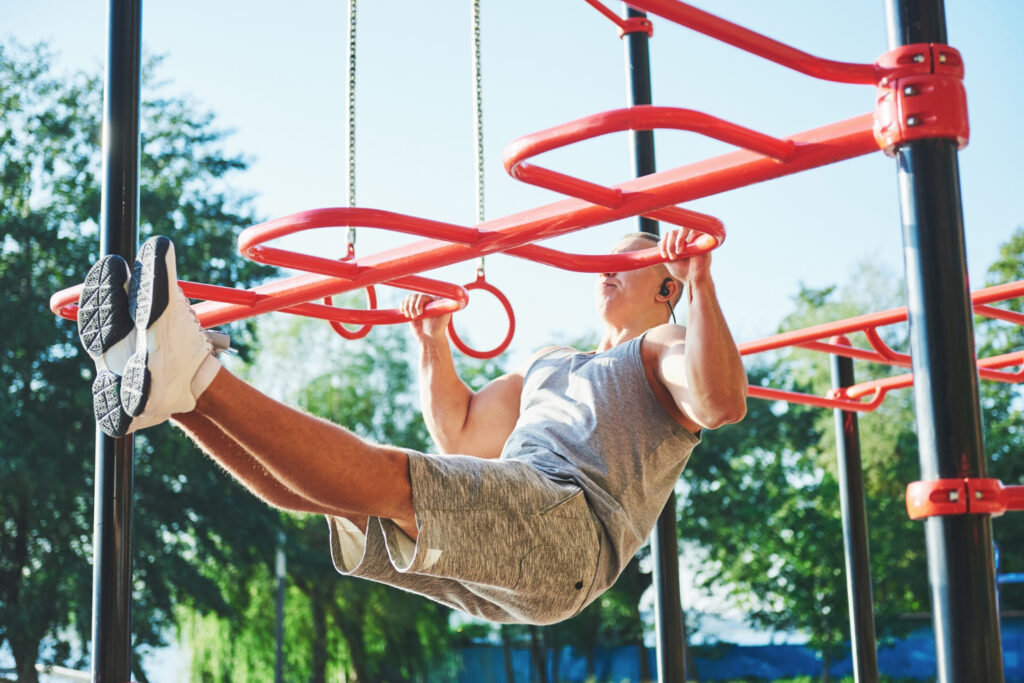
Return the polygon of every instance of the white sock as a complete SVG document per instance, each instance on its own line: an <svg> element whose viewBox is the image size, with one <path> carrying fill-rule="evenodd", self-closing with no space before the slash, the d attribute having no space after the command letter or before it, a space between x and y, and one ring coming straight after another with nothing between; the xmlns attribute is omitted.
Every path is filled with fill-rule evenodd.
<svg viewBox="0 0 1024 683"><path fill-rule="evenodd" d="M210 353L202 362L196 371L191 381L190 389L193 396L196 401L200 396L209 386L212 382L222 366L214 356Z"/></svg>

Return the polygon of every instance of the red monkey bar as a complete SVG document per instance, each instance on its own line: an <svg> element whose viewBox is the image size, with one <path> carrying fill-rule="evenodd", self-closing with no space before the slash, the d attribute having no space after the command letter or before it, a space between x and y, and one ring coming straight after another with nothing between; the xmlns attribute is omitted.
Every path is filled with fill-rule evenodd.
<svg viewBox="0 0 1024 683"><path fill-rule="evenodd" d="M579 272L632 269L662 262L656 250L601 256L569 254L538 246L535 242L639 214L703 232L687 255L704 253L720 245L726 234L719 220L677 206L681 203L873 152L894 145L908 135L953 137L966 142L966 108L959 106L913 114L906 106L907 98L926 91L929 107L944 100L959 84L963 66L956 51L947 46L915 45L885 54L874 64L854 64L818 58L674 0L634 0L630 4L816 78L846 83L875 84L882 90L877 116L869 114L779 139L693 110L641 106L601 113L521 138L506 148L506 167L514 177L569 195L569 199L469 227L363 208L316 209L284 217L244 230L238 241L241 254L258 261L306 272L247 290L181 282L187 297L207 299L195 309L203 325L210 327L276 310L362 325L403 322L399 310L344 310L313 301L383 283L443 297L428 308L429 316L461 310L468 300L465 288L416 275L422 272L499 252ZM658 128L680 129L700 133L742 147L737 151L607 187L526 163L526 159L552 149L613 132ZM334 260L266 245L269 241L304 230L346 226L375 227L421 236L424 240L364 257ZM61 291L51 298L51 310L67 318L75 318L80 287ZM892 91L893 83L910 75L918 79L908 92Z"/></svg>
<svg viewBox="0 0 1024 683"><path fill-rule="evenodd" d="M881 339L879 328L908 321L908 313L905 307L857 317L775 335L739 345L741 355L748 356L789 347L797 347L897 367L910 367L910 355L895 352ZM913 376L909 373L860 383L841 390L832 389L826 397L760 386L749 386L749 395L754 397L859 412L873 411L880 405L888 391L913 385ZM971 296L976 315L1024 325L1024 315L989 305L998 302L1024 296L1024 280L979 290ZM977 360L979 376L984 379L1008 383L1024 382L1024 350ZM862 332L871 349L856 348L834 337ZM1023 366L1012 373L1002 369L1014 366Z"/></svg>

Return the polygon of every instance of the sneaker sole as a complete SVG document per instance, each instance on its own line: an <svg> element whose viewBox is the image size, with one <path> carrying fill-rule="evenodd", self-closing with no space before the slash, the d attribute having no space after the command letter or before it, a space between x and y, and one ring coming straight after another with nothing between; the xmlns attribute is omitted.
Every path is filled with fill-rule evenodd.
<svg viewBox="0 0 1024 683"><path fill-rule="evenodd" d="M151 377L148 365L149 357L146 332L160 317L166 309L169 301L167 255L173 243L165 236L158 236L144 242L133 266L128 309L137 331L137 351L128 361L121 383L120 398L124 411L131 416L140 416L144 411L150 395Z"/></svg>
<svg viewBox="0 0 1024 683"><path fill-rule="evenodd" d="M93 265L87 275L79 302L78 326L81 342L91 357L98 359L134 330L135 324L129 308L129 295L124 286L128 280L128 270L126 262L118 255L108 255Z"/></svg>
<svg viewBox="0 0 1024 683"><path fill-rule="evenodd" d="M107 255L94 264L87 275L79 303L78 324L80 339L87 352L97 363L97 375L92 386L94 416L102 431L113 438L124 436L129 430L131 419L124 411L120 398L121 377L109 370L104 355L125 339L134 331L134 322L129 312L129 295L125 288L128 278L128 267L124 259L116 255Z"/></svg>
<svg viewBox="0 0 1024 683"><path fill-rule="evenodd" d="M103 370L98 373L92 386L94 415L102 431L107 435L115 438L125 436L129 431L133 419L124 411L120 396L122 378L107 370Z"/></svg>

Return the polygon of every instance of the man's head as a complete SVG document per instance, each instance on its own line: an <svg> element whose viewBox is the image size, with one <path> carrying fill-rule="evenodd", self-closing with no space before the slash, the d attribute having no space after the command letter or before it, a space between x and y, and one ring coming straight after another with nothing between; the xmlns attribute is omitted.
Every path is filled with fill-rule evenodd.
<svg viewBox="0 0 1024 683"><path fill-rule="evenodd" d="M628 321L641 320L650 320L656 323L666 322L682 295L683 289L682 283L671 277L663 263L653 266L636 270L601 274L597 284L597 298L598 310L607 323L615 325L625 325ZM658 236L639 232L625 235L612 250L612 254L647 249L658 245Z"/></svg>

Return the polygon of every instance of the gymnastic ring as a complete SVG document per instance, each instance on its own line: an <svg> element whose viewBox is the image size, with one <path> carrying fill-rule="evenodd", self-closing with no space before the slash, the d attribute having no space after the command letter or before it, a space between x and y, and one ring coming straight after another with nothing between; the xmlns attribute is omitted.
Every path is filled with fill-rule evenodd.
<svg viewBox="0 0 1024 683"><path fill-rule="evenodd" d="M375 325L368 323L355 330L350 330L345 327L343 323L336 321L328 321L333 330L339 335L348 340L355 340L363 338L368 335ZM377 307L377 299L374 285L371 285L365 288L367 295L367 308L374 311ZM333 305L333 297L325 296L323 302L327 305Z"/></svg>
<svg viewBox="0 0 1024 683"><path fill-rule="evenodd" d="M454 322L454 316L450 319L447 330L453 344L462 352L471 357L479 359L488 359L498 356L507 349L514 335L515 329L515 317L511 304L508 299L499 289L487 282L482 274L478 274L477 280L464 286L465 290L482 289L491 293L503 306L509 321L509 327L505 337L495 348L484 351L479 351L471 348L464 343L455 331Z"/></svg>

